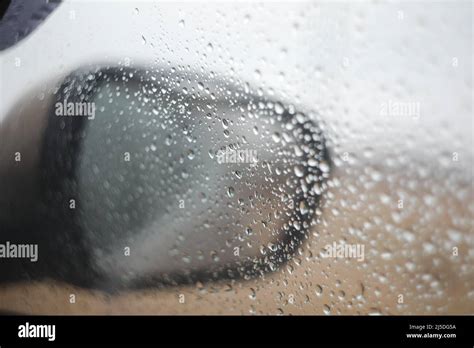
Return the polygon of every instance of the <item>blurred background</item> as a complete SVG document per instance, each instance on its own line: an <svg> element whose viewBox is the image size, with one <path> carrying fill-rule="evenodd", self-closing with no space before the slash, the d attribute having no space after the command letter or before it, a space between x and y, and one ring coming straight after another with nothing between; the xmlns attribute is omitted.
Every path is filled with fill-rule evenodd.
<svg viewBox="0 0 474 348"><path fill-rule="evenodd" d="M322 127L334 166L321 206L316 212L308 239L282 269L250 280L216 281L156 289L137 290L111 294L72 286L65 282L49 280L8 284L0 287L0 309L24 313L251 314L474 314L474 276L473 191L472 54L473 6L471 1L438 2L324 1L271 2L213 1L162 2L148 1L63 1L33 32L17 44L0 52L0 121L6 117L26 93L32 91L39 102L55 91L49 87L79 67L101 64L108 66L189 67L200 73L219 76L225 81L253 86L261 93L308 111ZM322 256L325 246L334 242L365 245L365 260L329 259ZM70 294L75 294L77 301L70 304Z"/></svg>

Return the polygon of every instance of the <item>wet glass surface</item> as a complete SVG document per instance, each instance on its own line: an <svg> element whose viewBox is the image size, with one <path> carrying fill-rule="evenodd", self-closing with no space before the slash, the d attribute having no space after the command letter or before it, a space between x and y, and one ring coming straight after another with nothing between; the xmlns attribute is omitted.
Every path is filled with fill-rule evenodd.
<svg viewBox="0 0 474 348"><path fill-rule="evenodd" d="M0 265L0 309L28 313L405 314L449 314L474 312L474 260L472 162L472 3L462 3L312 3L117 3L64 1L24 40L1 52L0 147L0 244L5 246ZM6 242L38 245L38 262L6 256ZM69 303L71 293L81 298L81 303Z"/></svg>

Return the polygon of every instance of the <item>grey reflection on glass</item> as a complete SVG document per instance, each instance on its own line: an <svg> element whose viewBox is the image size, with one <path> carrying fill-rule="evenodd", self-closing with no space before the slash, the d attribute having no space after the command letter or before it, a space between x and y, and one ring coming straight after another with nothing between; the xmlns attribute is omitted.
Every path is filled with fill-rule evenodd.
<svg viewBox="0 0 474 348"><path fill-rule="evenodd" d="M137 286L159 282L181 282L223 277L251 277L275 269L290 257L303 239L311 222L329 170L329 164L320 129L303 114L293 108L250 93L247 86L232 86L215 78L204 77L193 73L148 72L131 69L107 69L91 74L74 75L69 78L59 99L95 103L95 119L67 119L67 122L82 122L83 133L75 174L75 184L78 206L75 218L91 255L93 268L101 275L102 286Z"/></svg>

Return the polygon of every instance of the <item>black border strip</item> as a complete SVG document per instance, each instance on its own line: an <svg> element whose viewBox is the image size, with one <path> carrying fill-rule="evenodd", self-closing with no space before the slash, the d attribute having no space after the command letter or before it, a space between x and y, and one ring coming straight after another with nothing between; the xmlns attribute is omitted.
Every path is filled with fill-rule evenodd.
<svg viewBox="0 0 474 348"><path fill-rule="evenodd" d="M474 316L342 316L335 317L319 316L154 316L1 316L0 321L0 344L2 348L7 347L11 344L103 344L128 344L136 346L142 344L229 344L237 343L264 344L286 344L291 345L309 343L315 346L322 344L403 344L435 346L440 345L456 346L460 345L472 347L474 340ZM41 325L54 323L56 335L54 342L50 342L45 338L18 338L18 326L27 323ZM433 325L431 332L456 334L456 338L407 338L407 333L417 333L409 329L409 325ZM454 330L435 330L436 325L456 325ZM421 334L428 332L422 329Z"/></svg>

